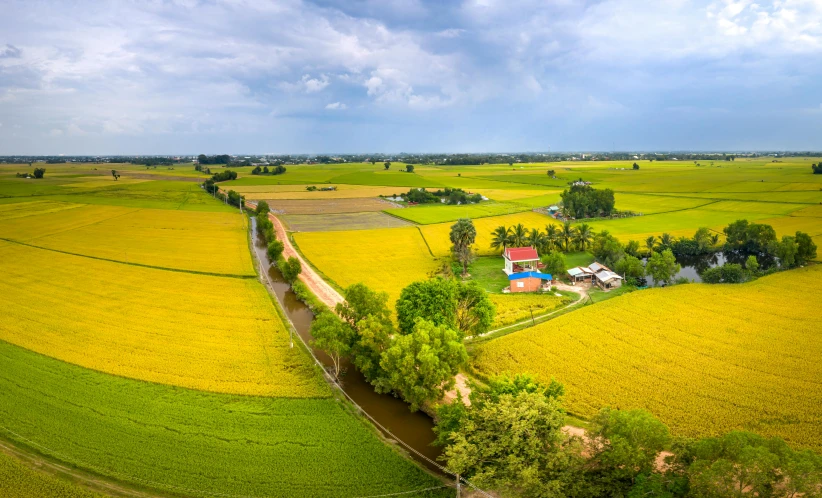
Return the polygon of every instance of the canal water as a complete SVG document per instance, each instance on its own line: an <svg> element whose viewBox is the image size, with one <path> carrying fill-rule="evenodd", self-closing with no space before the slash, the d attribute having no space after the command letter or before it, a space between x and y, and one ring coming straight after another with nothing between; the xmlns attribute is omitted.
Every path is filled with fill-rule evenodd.
<svg viewBox="0 0 822 498"><path fill-rule="evenodd" d="M434 423L431 417L420 411L412 413L405 402L398 398L388 394L378 394L350 362L344 361L342 367L345 373L340 376L340 383L346 393L370 416L409 446L426 457L434 461L441 455L441 449L432 445L435 438L433 431ZM267 268L274 294L298 333L305 343L309 344L311 340L310 329L314 316L311 310L297 298L276 267L270 264L267 256L265 242L257 235L256 220L252 219L254 250L257 260L262 263L263 271ZM311 348L317 359L329 369L332 365L330 358L322 351ZM439 472L438 468L417 455L409 452L412 457L427 468ZM389 434L384 434L388 439L393 437Z"/></svg>

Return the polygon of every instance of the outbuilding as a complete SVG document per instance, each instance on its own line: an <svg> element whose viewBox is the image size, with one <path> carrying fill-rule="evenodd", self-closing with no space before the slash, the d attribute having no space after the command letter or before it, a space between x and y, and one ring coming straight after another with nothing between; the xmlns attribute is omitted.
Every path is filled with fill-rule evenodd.
<svg viewBox="0 0 822 498"><path fill-rule="evenodd" d="M549 289L553 279L552 275L534 271L514 273L508 276L509 282L509 292L515 293L518 292L534 292L540 290L545 290Z"/></svg>
<svg viewBox="0 0 822 498"><path fill-rule="evenodd" d="M588 267L581 267L575 267L567 270L567 274L572 282L577 282L584 281L592 279L594 272Z"/></svg>
<svg viewBox="0 0 822 498"><path fill-rule="evenodd" d="M600 288L604 290L617 288L621 286L623 278L616 273L609 270L603 270L596 273L594 281Z"/></svg>

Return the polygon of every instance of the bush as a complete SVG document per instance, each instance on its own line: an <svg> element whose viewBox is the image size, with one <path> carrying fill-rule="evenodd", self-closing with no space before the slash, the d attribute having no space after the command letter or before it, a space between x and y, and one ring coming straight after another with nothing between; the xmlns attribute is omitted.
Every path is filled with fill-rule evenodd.
<svg viewBox="0 0 822 498"><path fill-rule="evenodd" d="M293 256L288 258L287 260L281 256L277 261L277 266L285 279L291 284L294 284L302 270L301 264L299 260Z"/></svg>
<svg viewBox="0 0 822 498"><path fill-rule="evenodd" d="M270 261L278 261L281 257L284 249L284 245L282 241L278 240L273 240L268 244L267 249L267 255Z"/></svg>

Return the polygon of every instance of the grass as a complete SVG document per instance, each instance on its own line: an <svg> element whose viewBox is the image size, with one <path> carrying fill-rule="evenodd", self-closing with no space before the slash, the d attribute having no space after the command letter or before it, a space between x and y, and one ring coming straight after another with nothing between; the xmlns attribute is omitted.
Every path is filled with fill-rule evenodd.
<svg viewBox="0 0 822 498"><path fill-rule="evenodd" d="M594 256L588 252L572 252L565 254L566 267L571 268L579 266L587 266L594 262L595 260Z"/></svg>
<svg viewBox="0 0 822 498"><path fill-rule="evenodd" d="M500 256L486 256L477 258L469 265L469 272L472 280L478 284L489 293L501 293L503 289L509 285L508 276L503 272L504 264L504 259Z"/></svg>
<svg viewBox="0 0 822 498"><path fill-rule="evenodd" d="M822 275L822 267L816 266L777 274L742 285L714 285L692 284L635 292L569 313L540 325L477 346L474 366L483 376L507 371L532 373L547 381L553 376L567 386L566 405L571 413L589 418L602 406L648 409L671 427L675 434L686 436L716 435L740 428L769 436L779 436L796 446L821 450L822 398L822 366L818 361L822 347L817 325L822 316L807 292Z"/></svg>
<svg viewBox="0 0 822 498"><path fill-rule="evenodd" d="M4 277L0 282L0 292L7 299L0 339L87 368L131 378L216 392L293 397L329 396L329 388L314 370L309 357L301 350L289 348L288 334L263 286L255 279L227 278L151 269L69 255L5 242L0 247L0 266Z"/></svg>
<svg viewBox="0 0 822 498"><path fill-rule="evenodd" d="M246 240L246 219L237 212L226 213L117 208L45 202L34 203L5 204L0 211L0 233L2 237L41 247L106 259L190 271L250 276L255 274ZM57 204L67 206L60 210L42 213L32 207ZM7 218L6 213L20 216Z"/></svg>
<svg viewBox="0 0 822 498"><path fill-rule="evenodd" d="M69 465L83 468L116 480L169 492L182 492L188 496L212 496L216 494L277 497L304 496L343 497L399 493L442 484L383 443L367 425L345 410L345 405L336 399L284 399L212 394L116 377L73 366L0 341L0 433L16 442ZM452 490L437 490L416 496L451 496Z"/></svg>

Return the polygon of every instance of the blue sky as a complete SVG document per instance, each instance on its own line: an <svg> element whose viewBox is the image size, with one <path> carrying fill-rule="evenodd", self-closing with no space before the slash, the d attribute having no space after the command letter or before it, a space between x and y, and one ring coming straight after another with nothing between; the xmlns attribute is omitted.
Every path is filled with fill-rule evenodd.
<svg viewBox="0 0 822 498"><path fill-rule="evenodd" d="M487 152L492 151L822 149L822 0L740 1L637 0L555 1L475 0L460 2L411 0L157 1L128 2L4 0L0 20L0 154L111 154L409 152Z"/></svg>

